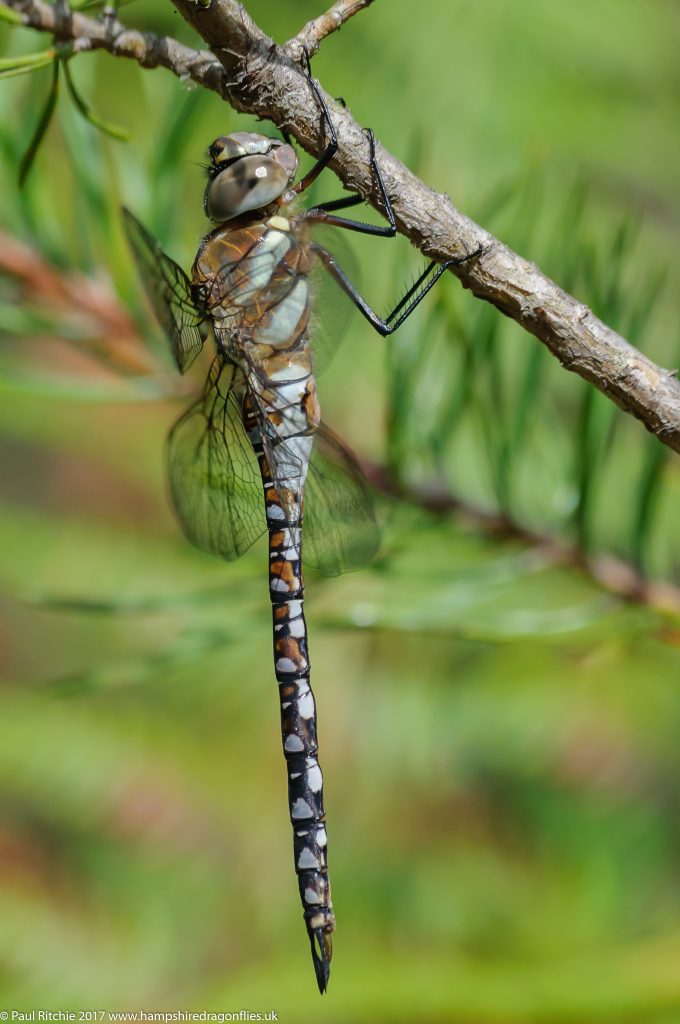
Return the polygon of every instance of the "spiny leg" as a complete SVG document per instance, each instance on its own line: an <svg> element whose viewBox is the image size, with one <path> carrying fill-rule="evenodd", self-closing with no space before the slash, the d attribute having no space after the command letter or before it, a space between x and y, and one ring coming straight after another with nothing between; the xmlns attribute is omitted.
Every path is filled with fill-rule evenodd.
<svg viewBox="0 0 680 1024"><path fill-rule="evenodd" d="M331 212L335 210L344 209L365 203L363 197L357 194L318 204L309 210L307 214L315 213L318 211Z"/></svg>
<svg viewBox="0 0 680 1024"><path fill-rule="evenodd" d="M365 201L359 196L343 197L325 204L319 204L305 213L305 219L315 222L319 222L370 235L386 237L394 237L398 231L392 205L387 192L383 178L378 165L375 150L375 139L371 129L364 129L365 133L369 141L369 159L371 167L385 210L385 215L390 223L386 226L374 225L361 221L335 216L331 211L352 207Z"/></svg>
<svg viewBox="0 0 680 1024"><path fill-rule="evenodd" d="M337 151L338 145L337 137L330 113L320 90L312 76L308 50L303 47L304 69L311 89L321 112L321 123L329 140L323 153L313 166L291 190L297 194L304 192L318 177Z"/></svg>
<svg viewBox="0 0 680 1024"><path fill-rule="evenodd" d="M461 257L449 260L439 264L433 262L429 264L391 312L384 318L375 313L355 287L330 253L318 244L313 244L314 251L327 269L365 318L377 332L383 336L388 336L398 329L413 312L447 269L452 266L460 265L481 255L485 249L481 246L473 252Z"/></svg>
<svg viewBox="0 0 680 1024"><path fill-rule="evenodd" d="M464 263L477 257L483 253L484 247L480 246L471 253L437 264L433 262L429 264L391 312L384 318L375 313L361 295L331 255L319 245L313 245L322 261L354 304L377 332L384 336L391 334L408 318L447 269ZM304 214L305 219L375 236L394 237L397 232L396 218L376 159L374 134L370 128L364 130L369 140L370 163L382 199L389 225L379 226L334 215L334 211L350 208L365 202L362 196L354 195L341 198L314 206ZM304 53L308 80L322 114L330 142L319 160L295 187L294 191L300 194L315 180L328 163L337 150L337 137L328 108L322 94L312 76L308 53L305 48Z"/></svg>
<svg viewBox="0 0 680 1024"><path fill-rule="evenodd" d="M333 216L333 211L349 208L364 203L363 197L356 195L345 197L315 206L306 213L304 217L363 233L393 238L396 234L396 222L390 200L376 159L374 134L371 129L365 129L369 142L370 163L385 209L385 214L389 222L389 226L376 226L366 222ZM313 183L335 154L338 147L337 137L329 109L319 88L312 76L308 52L304 49L305 68L310 87L318 104L329 141L321 156L307 174L294 186L293 191L299 195Z"/></svg>
<svg viewBox="0 0 680 1024"><path fill-rule="evenodd" d="M460 265L481 255L485 247L480 246L471 253L437 264L433 262L429 264L391 312L384 319L374 312L363 298L331 255L320 246L314 245L317 253L329 271L369 323L383 336L393 333L412 313L446 270L450 267ZM371 129L364 129L369 141L370 164L385 208L385 214L389 222L388 226L379 226L334 215L334 211L350 208L365 202L362 196L356 195L344 197L317 205L304 213L305 219L311 222L321 223L374 236L393 237L397 234L396 219L376 157L374 136ZM325 100L311 74L308 54L305 48L306 71L310 85L322 113L322 117L331 140L326 150L311 170L295 187L296 192L301 193L315 180L337 150L337 137Z"/></svg>

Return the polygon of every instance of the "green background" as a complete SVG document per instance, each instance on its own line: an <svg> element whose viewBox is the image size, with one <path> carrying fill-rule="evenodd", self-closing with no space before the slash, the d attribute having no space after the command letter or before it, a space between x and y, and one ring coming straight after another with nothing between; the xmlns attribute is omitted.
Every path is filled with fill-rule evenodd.
<svg viewBox="0 0 680 1024"><path fill-rule="evenodd" d="M0 1003L10 1008L277 1010L280 1021L672 1023L680 1020L680 625L677 614L617 597L553 547L483 529L478 516L434 516L416 504L379 499L385 543L374 567L337 580L307 577L307 603L329 821L329 857L338 925L330 989L322 1001L316 992L295 885L270 646L264 544L229 567L188 548L170 514L163 484L163 437L201 380L175 381L168 359L151 377L120 376L81 355L94 329L76 310L46 305L6 274L0 281L0 550L2 692L0 698ZM378 2L323 44L313 72L384 144L460 207L539 264L664 365L679 364L677 245L680 208L679 8L666 0ZM678 462L641 428L553 362L540 345L447 281L396 338L383 342L356 320L321 389L326 418L355 448L417 488L437 488L587 555L639 564L656 582L679 583ZM201 161L214 136L257 124L165 73L95 53L73 61L73 78L98 114L132 132L130 143L111 142L78 117L64 94L24 192L16 190L16 170L48 91L49 71L0 83L2 228L66 274L83 272L133 311L155 354L162 344L147 314L118 220L122 201L136 211L178 261L188 267L203 229ZM385 310L417 263L405 241L356 240L365 295ZM323 9L322 3L248 0L247 8L263 29L282 42ZM126 23L196 42L169 4L148 0L121 9ZM40 49L48 40L4 27L4 55ZM333 198L341 189L330 173L316 195Z"/></svg>

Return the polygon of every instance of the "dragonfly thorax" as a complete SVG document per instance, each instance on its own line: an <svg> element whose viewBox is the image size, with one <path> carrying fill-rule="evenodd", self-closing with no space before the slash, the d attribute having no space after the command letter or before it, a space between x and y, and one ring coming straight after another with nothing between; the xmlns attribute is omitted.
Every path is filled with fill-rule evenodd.
<svg viewBox="0 0 680 1024"><path fill-rule="evenodd" d="M248 212L264 209L283 195L297 172L298 159L293 147L277 139L272 139L257 133L238 132L216 139L209 148L211 163L204 201L205 214L216 223L223 223Z"/></svg>

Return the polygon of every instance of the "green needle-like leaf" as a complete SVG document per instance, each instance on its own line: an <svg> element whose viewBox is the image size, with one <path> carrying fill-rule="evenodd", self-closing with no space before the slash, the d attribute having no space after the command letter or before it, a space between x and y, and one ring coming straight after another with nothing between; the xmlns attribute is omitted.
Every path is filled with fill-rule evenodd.
<svg viewBox="0 0 680 1024"><path fill-rule="evenodd" d="M652 535L652 523L661 493L663 480L663 472L670 455L668 448L651 437L648 442L649 453L642 470L636 495L637 506L635 512L631 540L631 552L634 563L642 571L646 566L648 545Z"/></svg>
<svg viewBox="0 0 680 1024"><path fill-rule="evenodd" d="M67 87L70 95L77 109L86 120L101 132L115 139L122 141L129 141L130 135L125 129L105 121L95 115L88 104L77 91L71 75L68 63L64 62L64 73Z"/></svg>
<svg viewBox="0 0 680 1024"><path fill-rule="evenodd" d="M26 152L22 158L20 165L18 183L22 188L49 125L55 109L58 96L60 59L55 56L53 63L53 76L48 98Z"/></svg>
<svg viewBox="0 0 680 1024"><path fill-rule="evenodd" d="M18 13L2 4L0 4L0 20L15 25L21 25L22 21L21 17Z"/></svg>
<svg viewBox="0 0 680 1024"><path fill-rule="evenodd" d="M532 343L528 347L521 375L517 387L516 405L510 440L510 447L514 454L518 454L527 435L527 431L538 401L541 396L541 383L543 372L546 367L545 352L538 346Z"/></svg>
<svg viewBox="0 0 680 1024"><path fill-rule="evenodd" d="M48 66L51 62L50 60L46 60L44 63L13 67L5 70L0 70L0 79L5 79L31 73L44 67Z"/></svg>
<svg viewBox="0 0 680 1024"><path fill-rule="evenodd" d="M0 70L9 68L47 63L51 62L56 54L54 48L42 51L12 57L0 58Z"/></svg>
<svg viewBox="0 0 680 1024"><path fill-rule="evenodd" d="M125 6L133 0L111 0L107 4L106 0L71 0L70 5L71 10L76 11L84 11L99 8L107 7L113 10L114 16L117 16L119 9Z"/></svg>
<svg viewBox="0 0 680 1024"><path fill-rule="evenodd" d="M648 453L644 462L635 496L636 504L630 540L632 561L642 571L648 568L650 542L653 537L653 525L656 510L662 495L665 469L670 457L670 450L654 438L647 438Z"/></svg>
<svg viewBox="0 0 680 1024"><path fill-rule="evenodd" d="M0 58L0 78L4 78L11 77L22 74L27 74L51 64L55 57L55 50L50 49L43 51L14 57L4 58ZM0 11L4 8L0 7Z"/></svg>

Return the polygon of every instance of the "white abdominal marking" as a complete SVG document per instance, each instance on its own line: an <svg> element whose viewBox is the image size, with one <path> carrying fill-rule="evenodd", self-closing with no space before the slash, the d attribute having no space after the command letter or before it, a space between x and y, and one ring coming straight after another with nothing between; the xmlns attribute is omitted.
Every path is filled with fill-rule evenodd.
<svg viewBox="0 0 680 1024"><path fill-rule="evenodd" d="M310 790L315 793L320 791L323 783L321 768L317 764L310 768L307 775L308 786Z"/></svg>
<svg viewBox="0 0 680 1024"><path fill-rule="evenodd" d="M303 848L298 859L298 868L302 870L309 869L317 869L320 867L319 860L312 851L307 848Z"/></svg>
<svg viewBox="0 0 680 1024"><path fill-rule="evenodd" d="M295 819L300 819L312 817L313 812L306 800L298 799L293 804L291 810L291 817Z"/></svg>
<svg viewBox="0 0 680 1024"><path fill-rule="evenodd" d="M299 669L295 662L288 658L281 658L276 661L276 670L282 674L289 674L294 673ZM306 664L302 658L301 660L302 665Z"/></svg>
<svg viewBox="0 0 680 1024"><path fill-rule="evenodd" d="M309 719L313 717L315 710L314 699L310 689L306 693L298 698L298 712L302 718Z"/></svg>

